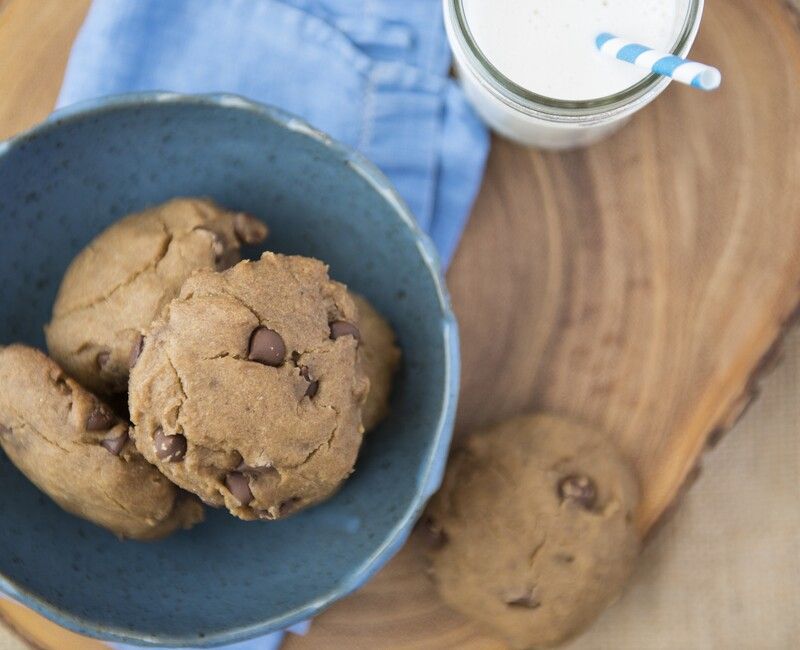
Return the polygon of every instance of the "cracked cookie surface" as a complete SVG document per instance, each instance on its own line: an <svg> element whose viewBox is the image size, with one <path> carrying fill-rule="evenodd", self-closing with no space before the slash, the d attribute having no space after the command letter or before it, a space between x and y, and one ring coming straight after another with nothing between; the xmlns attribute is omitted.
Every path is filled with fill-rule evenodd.
<svg viewBox="0 0 800 650"><path fill-rule="evenodd" d="M503 635L516 649L552 646L582 631L620 593L635 565L640 543L631 519L638 502L638 487L631 469L603 434L557 417L539 415L515 418L469 438L451 459L442 489L432 501L425 524L433 536L430 551L433 578L443 599L451 606Z"/></svg>
<svg viewBox="0 0 800 650"><path fill-rule="evenodd" d="M362 418L365 431L369 432L386 417L389 411L389 400L393 384L393 379L401 360L401 352L397 345L395 331L367 299L355 293L351 293L358 310L358 326L362 337L361 356L364 371L370 383L369 392L362 409Z"/></svg>
<svg viewBox="0 0 800 650"><path fill-rule="evenodd" d="M129 424L119 420L109 407L64 374L57 364L37 350L19 344L0 349L0 444L12 462L36 485L64 509L105 528L122 537L145 540L164 537L180 528L188 528L203 519L202 505L195 497L181 491L142 457L128 437Z"/></svg>
<svg viewBox="0 0 800 650"><path fill-rule="evenodd" d="M240 260L239 250L242 243L258 243L267 236L267 227L247 214L229 212L205 199L175 199L151 209L125 217L98 235L72 262L63 279L54 305L52 319L45 331L50 355L72 376L89 389L105 394L124 392L127 388L130 360L136 353L141 334L169 301L176 297L184 281L197 269L225 269Z"/></svg>
<svg viewBox="0 0 800 650"><path fill-rule="evenodd" d="M175 483L194 493L210 505L223 506L244 520L280 518L329 497L352 471L362 439L361 409L369 384L360 365L357 309L345 287L328 278L327 267L317 260L265 253L258 262L245 261L222 273L199 272L186 281L178 298L171 302L145 336L143 349L131 373L129 405L137 448Z"/></svg>

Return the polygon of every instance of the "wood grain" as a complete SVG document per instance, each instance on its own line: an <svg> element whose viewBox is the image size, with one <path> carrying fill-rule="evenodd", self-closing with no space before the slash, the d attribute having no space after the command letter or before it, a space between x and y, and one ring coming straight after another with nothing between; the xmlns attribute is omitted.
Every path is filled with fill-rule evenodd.
<svg viewBox="0 0 800 650"><path fill-rule="evenodd" d="M24 642L33 650L107 650L108 646L103 643L74 634L64 629L18 604L5 600L0 600L0 623L4 622L21 637ZM2 650L7 650L1 646Z"/></svg>
<svg viewBox="0 0 800 650"><path fill-rule="evenodd" d="M44 119L52 110L59 90L70 46L89 6L89 0L6 0L5 4L0 6L0 101L0 139L8 137Z"/></svg>
<svg viewBox="0 0 800 650"><path fill-rule="evenodd" d="M637 521L644 534L674 505L712 436L728 428L751 399L763 364L800 299L800 72L800 39L786 3L777 0L707 0L703 26L694 54L724 68L723 90L710 96L674 86L616 136L586 151L547 155L495 140L483 188L448 279L461 325L463 370L458 433L531 409L547 409L579 418L612 434L639 471L645 498ZM317 619L309 636L289 639L286 648L447 648L484 649L501 647L436 600L414 539L370 584ZM89 0L0 0L0 137L5 137L43 118L54 104L70 43L84 15ZM39 629L37 615L4 606L4 615L23 629ZM37 642L49 648L89 648L66 636Z"/></svg>
<svg viewBox="0 0 800 650"><path fill-rule="evenodd" d="M725 75L722 91L708 96L674 86L615 137L586 151L556 155L526 150L496 139L484 185L448 279L461 329L463 374L458 426L459 434L524 410L547 409L580 418L611 433L639 470L645 497L638 521L644 534L675 504L688 478L694 476L710 434L728 430L749 402L782 334L800 299L800 94L800 39L787 7L778 1L709 0L695 53L699 59L719 63ZM285 648L461 648L468 650L499 647L460 616L442 607L425 573L425 565L412 544L357 595L338 603L316 620L309 638L291 638Z"/></svg>
<svg viewBox="0 0 800 650"><path fill-rule="evenodd" d="M464 375L459 430L469 429L524 410L542 408L572 415L608 431L638 467L645 493L639 524L645 532L671 504L704 447L709 433L733 422L750 394L751 376L800 300L800 194L786 190L795 184L800 170L798 67L798 39L779 3L710 2L696 52L700 59L724 63L725 80L722 92L704 96L676 86L611 140L586 151L561 155L541 154L498 142L493 151L485 187L448 279L462 327ZM758 106L771 102L782 116L768 120ZM490 336L498 337L498 345L486 345Z"/></svg>

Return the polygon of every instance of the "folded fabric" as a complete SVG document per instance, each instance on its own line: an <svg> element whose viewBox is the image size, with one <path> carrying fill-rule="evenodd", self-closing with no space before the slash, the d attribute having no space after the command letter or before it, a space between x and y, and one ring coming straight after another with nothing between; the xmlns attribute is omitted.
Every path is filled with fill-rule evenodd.
<svg viewBox="0 0 800 650"><path fill-rule="evenodd" d="M231 91L291 111L370 158L391 179L421 224L432 236L445 266L452 258L481 179L488 147L488 135L454 82L447 77L449 59L439 0L170 0L95 0L73 49L58 106L93 97L142 90L165 90L190 93Z"/></svg>

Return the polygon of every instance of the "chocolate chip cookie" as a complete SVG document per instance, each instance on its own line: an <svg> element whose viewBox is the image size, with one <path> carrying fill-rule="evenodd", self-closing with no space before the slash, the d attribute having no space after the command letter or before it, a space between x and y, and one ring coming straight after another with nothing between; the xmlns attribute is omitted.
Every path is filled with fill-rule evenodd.
<svg viewBox="0 0 800 650"><path fill-rule="evenodd" d="M74 260L66 272L54 305L52 319L45 331L50 355L73 377L90 389L106 395L127 390L130 357L137 354L141 334L165 305L177 295L183 282L197 269L225 269L238 261L241 243L258 243L267 236L267 227L247 214L227 212L209 200L195 199L175 199L152 209L125 217L97 236Z"/></svg>
<svg viewBox="0 0 800 650"><path fill-rule="evenodd" d="M454 454L443 487L431 504L426 525L436 535L430 551L433 575L440 595L451 606L503 635L515 649L555 645L586 628L610 601L618 597L634 566L641 545L631 519L638 502L638 487L631 469L602 434L557 417L538 415L513 419L467 439L465 446Z"/></svg>
<svg viewBox="0 0 800 650"><path fill-rule="evenodd" d="M401 353L396 344L396 336L390 325L364 297L354 293L352 297L358 309L358 324L361 336L361 356L363 368L370 383L369 393L362 409L363 426L367 432L374 428L388 414L390 393L392 389L393 379L401 358Z"/></svg>
<svg viewBox="0 0 800 650"><path fill-rule="evenodd" d="M150 329L130 379L129 405L137 448L176 484L197 494L208 504L225 507L244 520L280 518L329 497L352 471L362 438L361 408L369 386L358 357L359 338L356 307L344 286L329 279L326 266L317 260L265 253L258 262L245 261L222 273L199 272L192 276Z"/></svg>
<svg viewBox="0 0 800 650"><path fill-rule="evenodd" d="M18 344L0 349L0 444L12 462L36 485L67 511L108 529L121 537L143 540L161 538L180 528L188 528L203 519L202 506L195 497L182 492L141 456L128 437L129 424L119 420L109 407L65 375L55 362L37 350Z"/></svg>

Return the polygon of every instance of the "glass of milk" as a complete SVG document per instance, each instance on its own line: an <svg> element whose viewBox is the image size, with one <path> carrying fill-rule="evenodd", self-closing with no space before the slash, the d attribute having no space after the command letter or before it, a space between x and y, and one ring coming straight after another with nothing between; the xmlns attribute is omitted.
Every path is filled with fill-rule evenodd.
<svg viewBox="0 0 800 650"><path fill-rule="evenodd" d="M670 80L601 54L595 46L595 37L604 31L685 58L699 29L704 0L443 0L445 23L459 78L467 96L486 123L498 133L523 144L550 149L564 149L586 146L618 129L632 114L652 101L666 88Z"/></svg>

